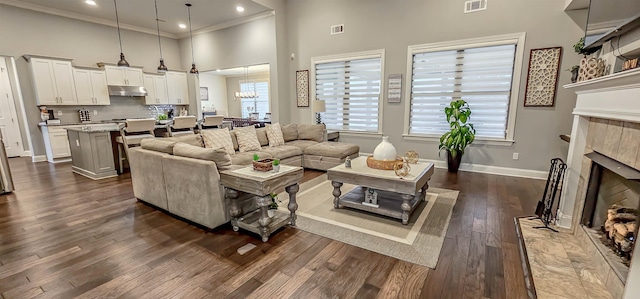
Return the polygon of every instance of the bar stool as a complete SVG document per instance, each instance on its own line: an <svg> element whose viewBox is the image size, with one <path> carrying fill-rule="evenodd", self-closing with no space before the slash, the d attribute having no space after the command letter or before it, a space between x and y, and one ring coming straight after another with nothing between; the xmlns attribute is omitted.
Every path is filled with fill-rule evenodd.
<svg viewBox="0 0 640 299"><path fill-rule="evenodd" d="M129 119L125 120L125 124L120 129L120 136L115 137L118 144L118 156L120 171L121 174L123 171L123 161L129 159L128 152L128 148L141 145L142 139L148 138L155 138L154 132L156 120L153 118L146 119Z"/></svg>
<svg viewBox="0 0 640 299"><path fill-rule="evenodd" d="M173 124L168 127L167 128L168 135L172 137L190 134L195 134L194 129L196 126L196 116L189 115L191 116L181 116L173 118Z"/></svg>
<svg viewBox="0 0 640 299"><path fill-rule="evenodd" d="M222 115L213 115L209 116L205 116L203 121L202 122L198 124L199 130L205 129L210 127L214 127L221 128L225 117Z"/></svg>

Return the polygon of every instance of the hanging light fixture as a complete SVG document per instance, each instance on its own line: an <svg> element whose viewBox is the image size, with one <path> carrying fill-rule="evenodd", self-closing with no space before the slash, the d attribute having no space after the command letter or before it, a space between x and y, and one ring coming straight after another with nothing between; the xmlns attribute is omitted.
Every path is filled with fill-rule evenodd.
<svg viewBox="0 0 640 299"><path fill-rule="evenodd" d="M114 4L116 17L117 26L118 34L120 49L120 60L118 61L117 66L122 67L128 67L130 66L128 62L126 60L122 50L122 46L120 30L119 23L118 13L116 0L114 0Z"/></svg>
<svg viewBox="0 0 640 299"><path fill-rule="evenodd" d="M190 9L192 5L189 3L184 4L186 5L188 9L189 21L189 28L190 38L192 57L192 67L190 71L190 73L194 74L198 74L199 72L196 67L194 59L194 55L193 42L192 33L191 14Z"/></svg>
<svg viewBox="0 0 640 299"><path fill-rule="evenodd" d="M259 97L259 95L256 91L255 89L255 85L253 85L253 90L249 90L249 88L247 85L247 89L242 88L242 83L241 86L241 91L239 91L235 92L235 97L236 99L243 98L255 98ZM247 66L242 70L244 70L243 74L245 85L249 83L250 83L248 77L248 66Z"/></svg>
<svg viewBox="0 0 640 299"><path fill-rule="evenodd" d="M168 70L164 63L161 46L161 40L159 26L159 22L158 11L157 0L154 0L156 17L157 32L158 38L160 57L160 64L157 69L157 72L167 72Z"/></svg>

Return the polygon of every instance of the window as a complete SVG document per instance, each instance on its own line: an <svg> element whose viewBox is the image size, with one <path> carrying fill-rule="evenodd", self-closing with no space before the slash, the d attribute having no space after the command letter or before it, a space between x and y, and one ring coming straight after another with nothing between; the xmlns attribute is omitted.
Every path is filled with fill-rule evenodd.
<svg viewBox="0 0 640 299"><path fill-rule="evenodd" d="M328 129L346 131L378 133L381 127L380 122L381 118L379 112L381 93L382 71L384 50L373 51L373 52L349 54L331 57L316 58L312 59L313 69L312 76L315 83L315 99L325 100L326 112L322 113L322 121Z"/></svg>
<svg viewBox="0 0 640 299"><path fill-rule="evenodd" d="M524 34L497 37L459 42L453 42L446 45L430 45L414 46L409 48L410 70L411 77L408 127L408 134L422 136L440 136L449 129L443 109L454 99L463 99L467 101L472 111L470 121L476 130L476 138L494 140L512 140L514 131L515 113L517 102L524 41Z"/></svg>
<svg viewBox="0 0 640 299"><path fill-rule="evenodd" d="M265 81L252 81L248 82L240 81L240 90L243 91L254 91L254 90L258 93L258 97L254 98L241 98L242 114L242 118L249 118L251 113L259 113L259 119L263 119L265 117L266 113L270 112L269 103L269 83L266 79Z"/></svg>

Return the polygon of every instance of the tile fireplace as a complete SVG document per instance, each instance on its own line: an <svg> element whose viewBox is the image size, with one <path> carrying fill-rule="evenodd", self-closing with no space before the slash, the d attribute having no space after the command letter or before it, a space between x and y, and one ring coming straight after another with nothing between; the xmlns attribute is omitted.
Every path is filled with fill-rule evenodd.
<svg viewBox="0 0 640 299"><path fill-rule="evenodd" d="M559 208L557 225L571 229L576 237L592 258L592 262L598 269L598 275L614 298L630 299L640 293L639 283L630 284L626 281L640 281L640 258L634 258L633 253L637 249L634 245L638 227L634 223L637 217L640 199L640 188L638 182L640 175L640 70L637 69L564 86L575 91L578 95L575 108L573 112L574 118L567 162L568 166Z"/></svg>

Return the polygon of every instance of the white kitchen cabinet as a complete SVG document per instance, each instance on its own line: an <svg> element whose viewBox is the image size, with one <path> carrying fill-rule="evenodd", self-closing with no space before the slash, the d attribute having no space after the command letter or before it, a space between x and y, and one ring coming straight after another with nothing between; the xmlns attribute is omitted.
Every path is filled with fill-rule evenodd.
<svg viewBox="0 0 640 299"><path fill-rule="evenodd" d="M105 71L98 70L82 69L74 68L74 78L76 89L77 100L79 105L110 105L110 100L108 91L107 82Z"/></svg>
<svg viewBox="0 0 640 299"><path fill-rule="evenodd" d="M187 74L179 72L166 72L167 89L168 99L168 104L184 105L188 105L189 101L187 79Z"/></svg>
<svg viewBox="0 0 640 299"><path fill-rule="evenodd" d="M32 73L33 82L37 100L37 105L77 105L76 91L73 76L73 68L70 61L31 57L30 62Z"/></svg>
<svg viewBox="0 0 640 299"><path fill-rule="evenodd" d="M121 67L106 65L104 67L106 73L108 85L133 86L143 86L143 74L142 69L137 68L125 67Z"/></svg>
<svg viewBox="0 0 640 299"><path fill-rule="evenodd" d="M166 104L168 103L167 86L166 76L161 75L144 74L144 86L147 91L147 95L145 99L145 104L149 105Z"/></svg>
<svg viewBox="0 0 640 299"><path fill-rule="evenodd" d="M65 126L42 126L42 131L45 145L47 160L51 163L56 163L70 161L71 153L69 142Z"/></svg>

